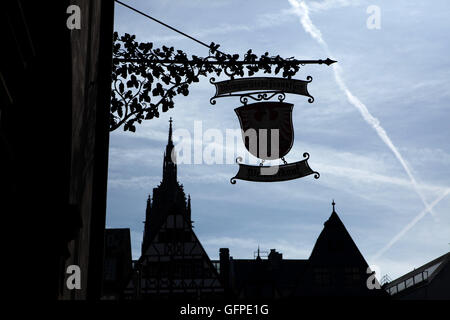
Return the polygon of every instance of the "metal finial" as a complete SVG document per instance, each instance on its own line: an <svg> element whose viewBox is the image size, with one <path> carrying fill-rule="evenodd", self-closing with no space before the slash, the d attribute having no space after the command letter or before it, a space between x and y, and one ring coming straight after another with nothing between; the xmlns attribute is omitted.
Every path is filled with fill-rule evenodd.
<svg viewBox="0 0 450 320"><path fill-rule="evenodd" d="M171 116L169 122L170 123L169 128L169 132L168 143L171 144L172 144L172 123L173 121Z"/></svg>
<svg viewBox="0 0 450 320"><path fill-rule="evenodd" d="M334 199L332 200L333 212L335 211L335 203Z"/></svg>

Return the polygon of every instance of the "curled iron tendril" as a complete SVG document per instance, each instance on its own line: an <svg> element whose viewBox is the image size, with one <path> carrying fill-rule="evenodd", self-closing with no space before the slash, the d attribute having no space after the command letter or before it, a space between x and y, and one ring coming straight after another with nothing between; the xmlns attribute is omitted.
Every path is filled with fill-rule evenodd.
<svg viewBox="0 0 450 320"><path fill-rule="evenodd" d="M267 52L259 57L250 50L244 55L244 60L239 60L239 55L224 55L217 52L218 45L212 43L207 57L189 56L181 50L176 50L172 47L153 48L153 43L136 42L136 36L128 34L119 35L116 31L113 36L114 42L113 50L112 91L110 115L110 132L122 126L124 130L136 131L134 123L159 116L159 110L165 112L174 107L174 98L177 94L188 95L190 85L199 81L199 77L207 77L211 75L220 76L224 74L232 79L236 77L251 76L258 72L272 72L275 67L275 75L283 71L283 77L290 78L296 74L304 63L297 61L292 58L284 59L279 56L269 56ZM268 93L244 98L240 101L247 103L249 98L257 101L270 99ZM285 95L278 93L278 100L283 102ZM327 60L322 63L332 64L333 60ZM216 79L210 77L210 83L214 84ZM209 103L216 104L216 100L212 98ZM315 99L311 97L308 101L312 103ZM312 77L308 76L308 81L312 81Z"/></svg>
<svg viewBox="0 0 450 320"><path fill-rule="evenodd" d="M240 96L240 102L245 105L247 104L248 100L249 99L245 96Z"/></svg>

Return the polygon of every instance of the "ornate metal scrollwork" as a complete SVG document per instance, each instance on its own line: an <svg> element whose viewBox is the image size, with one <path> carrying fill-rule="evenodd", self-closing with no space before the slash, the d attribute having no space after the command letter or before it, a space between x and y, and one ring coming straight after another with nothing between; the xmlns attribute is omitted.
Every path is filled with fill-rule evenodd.
<svg viewBox="0 0 450 320"><path fill-rule="evenodd" d="M290 79L299 71L300 67L306 64L324 64L329 65L336 62L330 59L322 60L296 60L292 58L284 59L279 56L271 56L267 53L258 57L250 50L245 54L243 60L239 60L239 54L229 55L218 51L219 45L212 43L207 57L192 56L188 58L187 54L180 50L176 50L172 47L153 48L153 44L136 42L134 35L126 34L120 37L116 31L114 35L111 105L110 114L110 132L122 126L126 130L135 131L135 122L140 123L144 120L159 116L160 109L165 112L174 107L173 99L177 94L188 95L190 85L198 81L201 76L205 77L213 75L220 76L223 72L230 80L247 75L251 77L260 71L267 73L282 74L283 79ZM209 100L211 104L216 104L215 96ZM315 101L310 95L309 102Z"/></svg>
<svg viewBox="0 0 450 320"><path fill-rule="evenodd" d="M210 103L211 105L215 105L216 103L215 96L210 98ZM212 76L209 80L209 81L211 84L215 84L215 78L213 77Z"/></svg>
<svg viewBox="0 0 450 320"><path fill-rule="evenodd" d="M236 180L238 179L257 182L268 182L285 181L300 178L314 174L314 178L317 179L321 176L318 172L311 169L307 161L309 158L309 153L304 153L303 156L306 159L292 163L288 163L282 159L284 163L280 165L272 166L265 166L261 164L255 166L244 164L239 162L240 156L236 161L239 166L239 170L235 176L230 179L230 184L236 184Z"/></svg>
<svg viewBox="0 0 450 320"><path fill-rule="evenodd" d="M244 104L245 106L248 102L248 98L250 98L256 101L269 100L279 93L278 98L278 99L281 103L285 98L285 94L277 91L275 92L271 92L257 93L255 97L255 94L246 94L240 95L240 102ZM268 95L272 93L270 96ZM211 104L215 104L215 102Z"/></svg>
<svg viewBox="0 0 450 320"><path fill-rule="evenodd" d="M320 177L320 173L316 171L311 170L314 175L314 178L317 179ZM309 159L310 156L309 153L305 152L304 154L303 152L303 157L304 159L303 158L304 161Z"/></svg>
<svg viewBox="0 0 450 320"><path fill-rule="evenodd" d="M240 156L238 156L235 161L238 164L242 162L243 160L244 159ZM230 179L230 183L232 184L236 184L236 177L237 176L233 177Z"/></svg>

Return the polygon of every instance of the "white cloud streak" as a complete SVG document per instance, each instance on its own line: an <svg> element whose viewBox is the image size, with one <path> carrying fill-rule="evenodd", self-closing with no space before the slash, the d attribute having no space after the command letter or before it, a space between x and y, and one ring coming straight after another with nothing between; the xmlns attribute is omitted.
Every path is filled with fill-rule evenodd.
<svg viewBox="0 0 450 320"><path fill-rule="evenodd" d="M376 260L378 259L387 251L402 237L418 222L430 211L427 209L425 209L421 212L412 220L394 237L392 239L389 243L377 252L371 260ZM448 189L438 197L435 201L430 204L431 209L441 201L450 193L450 189Z"/></svg>
<svg viewBox="0 0 450 320"><path fill-rule="evenodd" d="M334 77L339 87L345 94L349 102L359 111L363 118L376 132L381 139L393 153L404 169L408 176L415 191L422 201L427 211L428 211L434 216L432 208L428 203L419 188L419 186L408 165L390 138L385 130L380 124L379 120L370 113L366 105L359 100L348 88L341 75L342 69L337 65L333 65ZM309 7L304 1L288 0L294 11L299 17L304 30L323 47L327 54L331 57L333 56L330 51L327 44L323 38L321 32L312 22L309 15Z"/></svg>
<svg viewBox="0 0 450 320"><path fill-rule="evenodd" d="M352 6L356 6L361 4L361 0L328 0L324 1L320 1L322 2L314 1L308 2L308 8L310 8L312 12L313 11L324 11L336 8Z"/></svg>

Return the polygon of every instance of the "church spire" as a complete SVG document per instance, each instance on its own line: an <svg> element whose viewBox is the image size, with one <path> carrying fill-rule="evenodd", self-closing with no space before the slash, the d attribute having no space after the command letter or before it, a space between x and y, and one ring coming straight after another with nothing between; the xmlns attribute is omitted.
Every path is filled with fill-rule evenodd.
<svg viewBox="0 0 450 320"><path fill-rule="evenodd" d="M150 239L148 237L150 230L150 225L152 206L151 196L149 194L148 196L146 210L146 212L144 224L144 231L143 240L141 246L141 251L143 255L144 251L148 244Z"/></svg>
<svg viewBox="0 0 450 320"><path fill-rule="evenodd" d="M187 218L189 222L193 222L191 220L191 198L189 193L187 201Z"/></svg>
<svg viewBox="0 0 450 320"><path fill-rule="evenodd" d="M171 116L169 122L170 123L169 128L168 144L169 145L173 146L172 135L172 123L173 121Z"/></svg>
<svg viewBox="0 0 450 320"><path fill-rule="evenodd" d="M261 260L260 253L260 247L258 243L257 254L256 260L260 260L259 261Z"/></svg>
<svg viewBox="0 0 450 320"><path fill-rule="evenodd" d="M163 171L163 182L176 182L177 178L177 170L176 161L173 142L172 137L172 122L173 122L172 118L170 118L169 123L169 128L168 143L164 154Z"/></svg>

